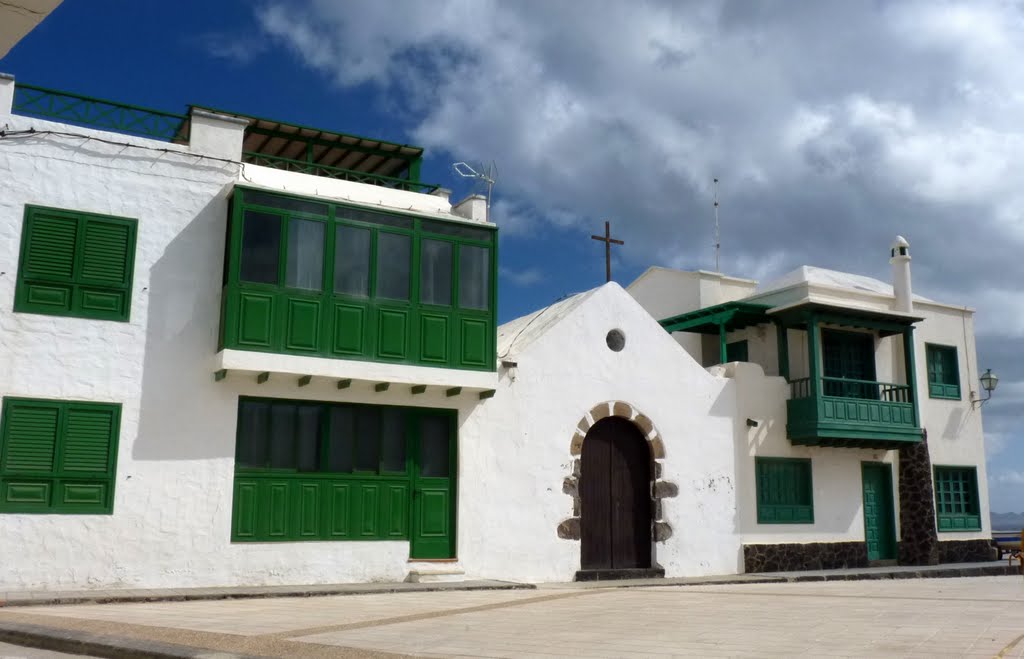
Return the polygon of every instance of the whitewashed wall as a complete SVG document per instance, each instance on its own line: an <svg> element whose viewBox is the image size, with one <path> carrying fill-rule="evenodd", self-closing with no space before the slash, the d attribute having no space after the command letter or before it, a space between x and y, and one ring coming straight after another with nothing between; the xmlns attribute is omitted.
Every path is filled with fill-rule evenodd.
<svg viewBox="0 0 1024 659"><path fill-rule="evenodd" d="M196 158L197 153L222 156L239 134L234 123L207 124L189 148L0 113L9 129L59 130L173 151L165 154L82 139L44 135L0 140L0 176L5 190L0 199L0 384L1 395L122 403L122 418L113 515L0 514L0 590L59 588L161 587L320 583L404 579L408 572L408 542L230 543L237 397L243 395L352 401L451 408L454 401L435 391L414 397L404 392L373 393L367 384L342 392L321 380L299 390L292 379L257 385L251 377L231 374L223 382L214 383L228 193L238 177L238 165ZM139 222L130 323L12 313L23 216L26 203L137 218ZM458 401L462 424L474 404L467 395Z"/></svg>
<svg viewBox="0 0 1024 659"><path fill-rule="evenodd" d="M655 545L654 560L671 576L735 573L740 569L740 547L736 533L736 509L734 471L735 394L728 381L705 372L617 283L599 287L562 319L530 343L517 343L508 358L518 362L515 382L505 372L495 398L480 407L464 428L462 451L464 474L460 484L461 517L460 550L467 574L535 581L570 580L580 567L580 542L557 537L557 524L573 514L571 497L562 491L562 480L572 473L571 439L580 420L593 406L606 401L625 401L650 418L665 443L664 478L679 485L679 496L663 500L664 517L675 531L669 540ZM605 337L610 329L620 329L626 336L625 350L617 353L608 349ZM476 537L467 553L467 533Z"/></svg>

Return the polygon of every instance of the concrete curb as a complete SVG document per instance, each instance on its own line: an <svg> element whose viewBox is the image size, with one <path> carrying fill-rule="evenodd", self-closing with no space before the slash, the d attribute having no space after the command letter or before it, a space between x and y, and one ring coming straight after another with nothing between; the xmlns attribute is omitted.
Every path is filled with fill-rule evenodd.
<svg viewBox="0 0 1024 659"><path fill-rule="evenodd" d="M346 595L389 594L416 592L502 590L536 589L536 585L510 582L486 581L469 581L464 582L365 584L351 584L328 586L286 586L231 588L203 588L137 592L98 591L93 593L87 591L21 596L17 594L8 595L8 599L0 599L0 608L59 605L156 602L272 598L287 597L312 597Z"/></svg>
<svg viewBox="0 0 1024 659"><path fill-rule="evenodd" d="M809 574L757 573L732 577L674 578L631 580L612 580L581 582L573 585L581 589L606 588L675 587L717 585L744 585L748 584L878 580L944 578L995 576L1020 576L1017 566L997 565L985 565L966 567L923 567L919 569L867 570L840 570Z"/></svg>
<svg viewBox="0 0 1024 659"><path fill-rule="evenodd" d="M147 641L24 623L0 622L0 641L21 646L72 654L83 654L114 659L255 659L255 655L241 655L153 641Z"/></svg>
<svg viewBox="0 0 1024 659"><path fill-rule="evenodd" d="M949 568L855 573L827 575L798 575L783 578L788 582L810 582L835 581L914 579L931 578L947 578L993 576L1020 576L1018 567L1004 566L992 566L965 568Z"/></svg>

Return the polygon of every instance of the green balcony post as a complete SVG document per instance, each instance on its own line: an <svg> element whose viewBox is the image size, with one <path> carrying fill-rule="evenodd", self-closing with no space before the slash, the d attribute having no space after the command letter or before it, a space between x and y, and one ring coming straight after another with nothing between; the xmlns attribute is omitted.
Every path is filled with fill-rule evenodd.
<svg viewBox="0 0 1024 659"><path fill-rule="evenodd" d="M726 330L724 322L718 322L719 336L719 340L720 356L719 363L723 364L727 363L727 351Z"/></svg>
<svg viewBox="0 0 1024 659"><path fill-rule="evenodd" d="M409 166L408 173L408 180L412 183L419 183L420 179L422 163L422 156L412 161Z"/></svg>
<svg viewBox="0 0 1024 659"><path fill-rule="evenodd" d="M819 399L821 398L823 391L821 375L821 367L822 363L820 333L817 316L812 313L806 315L807 333L808 355L808 361L811 392L814 398Z"/></svg>
<svg viewBox="0 0 1024 659"><path fill-rule="evenodd" d="M913 409L914 423L915 427L920 426L920 419L918 405L918 398L916 384L916 374L915 345L913 332L914 326L907 326L902 333L906 375L906 381L909 388L909 395L913 404Z"/></svg>
<svg viewBox="0 0 1024 659"><path fill-rule="evenodd" d="M789 381L789 366L788 343L788 329L782 322L776 321L775 325L777 337L778 353L778 371L779 375Z"/></svg>

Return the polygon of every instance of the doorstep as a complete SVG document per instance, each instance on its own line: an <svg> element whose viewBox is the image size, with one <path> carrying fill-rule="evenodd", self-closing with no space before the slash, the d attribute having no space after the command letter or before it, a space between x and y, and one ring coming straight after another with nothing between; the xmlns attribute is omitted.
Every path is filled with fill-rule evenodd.
<svg viewBox="0 0 1024 659"><path fill-rule="evenodd" d="M44 605L209 600L284 597L307 597L341 595L383 594L413 592L534 589L533 584L528 584L491 580L471 580L467 581L416 583L400 582L346 584L184 588L180 589L127 589L60 591L20 591L0 592L0 607L40 606Z"/></svg>

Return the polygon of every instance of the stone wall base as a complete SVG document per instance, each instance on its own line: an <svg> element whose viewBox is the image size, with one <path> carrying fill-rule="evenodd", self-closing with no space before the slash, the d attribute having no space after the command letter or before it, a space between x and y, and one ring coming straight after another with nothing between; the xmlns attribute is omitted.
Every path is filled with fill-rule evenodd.
<svg viewBox="0 0 1024 659"><path fill-rule="evenodd" d="M996 560L997 556L990 540L984 539L976 539L974 540L940 541L937 544L940 563L982 562Z"/></svg>
<svg viewBox="0 0 1024 659"><path fill-rule="evenodd" d="M761 572L794 571L868 567L867 550L865 542L831 542L825 543L756 544L743 545L744 569L746 573Z"/></svg>

